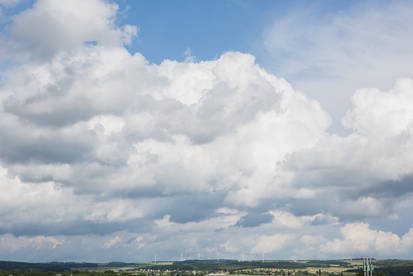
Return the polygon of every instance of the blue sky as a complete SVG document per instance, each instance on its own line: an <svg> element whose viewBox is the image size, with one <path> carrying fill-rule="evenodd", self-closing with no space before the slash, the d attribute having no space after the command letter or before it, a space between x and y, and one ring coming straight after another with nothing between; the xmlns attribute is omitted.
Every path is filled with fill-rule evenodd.
<svg viewBox="0 0 413 276"><path fill-rule="evenodd" d="M122 12L118 22L140 26L140 35L129 48L132 52L137 51L142 53L150 62L159 63L165 59L183 60L185 57L184 53L188 47L199 60L213 59L228 51L238 51L252 53L263 59L257 61L261 64L266 64L265 58L258 55L263 45L260 45L264 31L270 24L286 14L291 14L302 9L311 9L315 13L311 16L320 17L325 17L330 15L344 12L352 6L355 1L330 2L326 1L268 1L262 1L121 1L117 1Z"/></svg>
<svg viewBox="0 0 413 276"><path fill-rule="evenodd" d="M171 260L202 258L260 259L263 253L268 259L326 259L367 256L382 258L409 258L413 252L413 228L412 222L413 136L412 3L408 1L183 1L36 0L0 0L1 13L0 50L0 259L34 261L114 261L148 261L154 258Z"/></svg>
<svg viewBox="0 0 413 276"><path fill-rule="evenodd" d="M287 9L285 2L263 1L256 3L249 1L156 1L149 2L144 1L119 1L120 6L125 10L124 17L120 21L141 26L139 36L130 48L133 51L141 52L152 62L159 63L165 59L184 60L184 53L187 49L191 49L192 53L201 60L216 58L226 51L235 50L243 52L250 52L254 50L264 28L273 18Z"/></svg>

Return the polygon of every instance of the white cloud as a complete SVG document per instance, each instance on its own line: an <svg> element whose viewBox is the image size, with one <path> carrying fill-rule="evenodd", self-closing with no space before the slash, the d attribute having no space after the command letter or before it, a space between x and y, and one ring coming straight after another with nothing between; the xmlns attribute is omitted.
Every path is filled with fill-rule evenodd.
<svg viewBox="0 0 413 276"><path fill-rule="evenodd" d="M90 185L87 189L102 191L110 187L116 190L140 188L144 186L162 190L166 195L191 191L207 191L220 190L224 192L235 189L235 193L228 193L227 201L242 205L256 205L260 198L269 197L289 187L281 187L273 180L276 174L277 162L281 162L287 154L310 147L322 136L330 121L328 116L317 103L294 91L288 83L267 73L255 63L251 55L236 53L227 53L217 60L196 63L181 63L166 61L158 66L147 64L143 57L138 54L131 56L125 49L85 48L76 55L54 57L51 63L39 65L26 65L9 73L9 81L4 88L3 108L8 115L4 120L4 124L15 129L33 128L26 139L37 139L44 138L61 141L52 137L58 134L68 140L72 137L82 137L78 143L61 147L79 146L82 150L71 150L67 158L81 160L87 159L112 166L122 166L93 177L105 179L100 185ZM305 189L287 192L291 197L311 197L314 193ZM13 158L29 158L22 152L23 147L16 145ZM81 175L86 166L71 166L71 175ZM6 138L13 140L11 132ZM41 156L32 156L34 161ZM68 161L56 160L62 164Z"/></svg>
<svg viewBox="0 0 413 276"><path fill-rule="evenodd" d="M381 91L377 89L358 89L352 98L353 104L353 108L346 115L343 120L344 126L353 129L363 135L380 140L386 137L399 135L412 129L413 125L413 79L399 79L395 84L394 88L389 91Z"/></svg>
<svg viewBox="0 0 413 276"><path fill-rule="evenodd" d="M0 224L0 228L11 230L23 224L31 225L41 220L46 228L50 225L62 223L75 223L79 221L87 221L99 223L116 222L120 222L143 217L143 210L140 203L127 199L115 200L107 200L103 202L95 202L92 197L78 195L74 194L73 189L58 185L52 182L42 182L38 183L22 182L18 177L12 178L8 175L6 169L0 167L0 189L9 192L0 194L1 203L0 206L0 213L2 217ZM45 169L37 167L38 170L45 173ZM30 232L30 228L25 230Z"/></svg>
<svg viewBox="0 0 413 276"><path fill-rule="evenodd" d="M361 197L354 201L345 202L342 207L343 209L343 213L355 216L360 215L361 211L363 215L369 217L379 217L384 215L388 213L388 209L386 208L385 203L371 197Z"/></svg>
<svg viewBox="0 0 413 276"><path fill-rule="evenodd" d="M305 221L306 220L299 217L297 217L290 213L281 211L270 211L271 215L273 215L275 221L280 224L284 225L289 228L301 228L304 223Z"/></svg>
<svg viewBox="0 0 413 276"><path fill-rule="evenodd" d="M99 128L103 128L102 129L105 135L109 135L113 133L118 133L121 131L125 124L123 118L111 115L100 115L92 118L88 123L89 128L93 130L99 131Z"/></svg>
<svg viewBox="0 0 413 276"><path fill-rule="evenodd" d="M96 42L105 46L117 46L122 43L130 43L133 36L137 35L137 27L128 25L121 28L117 28L114 22L118 6L101 0L80 1L80 0L63 1L45 0L38 0L32 8L24 11L13 18L12 31L12 35L22 43L27 46L30 53L36 57L49 57L63 50L70 50L79 49L86 42Z"/></svg>
<svg viewBox="0 0 413 276"><path fill-rule="evenodd" d="M375 252L381 256L390 256L402 253L411 248L413 240L413 229L410 229L408 233L400 237L394 233L370 229L368 224L364 223L352 223L344 226L341 231L343 238L328 242L320 247L322 251L339 255L364 254L371 252Z"/></svg>
<svg viewBox="0 0 413 276"><path fill-rule="evenodd" d="M287 168L299 173L295 181L303 181L307 179L307 187L313 183L315 188L324 187L321 182L333 184L344 189L350 187L354 189L372 189L380 187L387 191L387 196L397 193L399 189L388 189L391 181L400 181L399 185L403 186L403 179L410 176L413 172L412 168L409 164L413 163L412 144L413 127L412 129L413 115L412 110L413 90L412 79L402 79L397 81L395 87L386 92L373 89L362 89L357 91L353 98L354 107L349 110L344 120L346 126L356 131L345 137L338 137L334 135L328 134L321 138L315 147L291 155L285 164ZM376 214L384 214L388 213L382 202L378 202L373 196L359 195L358 203L352 198L353 203L349 203L349 210L356 205L375 206ZM345 179L335 176L346 175Z"/></svg>

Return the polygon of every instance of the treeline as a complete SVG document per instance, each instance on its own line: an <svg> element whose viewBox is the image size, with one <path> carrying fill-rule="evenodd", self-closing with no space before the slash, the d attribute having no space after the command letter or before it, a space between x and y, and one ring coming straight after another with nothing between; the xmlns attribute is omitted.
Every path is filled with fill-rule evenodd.
<svg viewBox="0 0 413 276"><path fill-rule="evenodd" d="M56 276L57 272L51 271L46 272L42 271L0 271L0 276L11 276L9 275L18 276ZM63 276L118 276L118 274L112 271L99 272L93 271L75 271L77 270L70 272L65 272L57 273ZM122 274L121 275L125 276L128 274Z"/></svg>
<svg viewBox="0 0 413 276"><path fill-rule="evenodd" d="M74 269L87 268L94 268L98 267L98 264L92 263L85 263L63 262L39 263L16 262L8 261L0 261L0 271L5 271L28 272L61 272L70 271Z"/></svg>

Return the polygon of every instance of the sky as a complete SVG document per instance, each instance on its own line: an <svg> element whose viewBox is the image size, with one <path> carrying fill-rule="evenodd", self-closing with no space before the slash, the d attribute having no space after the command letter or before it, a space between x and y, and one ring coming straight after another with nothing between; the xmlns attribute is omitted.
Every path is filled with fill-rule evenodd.
<svg viewBox="0 0 413 276"><path fill-rule="evenodd" d="M202 258L265 259L330 259L369 256L379 258L413 258L413 110L413 3L408 1L281 1L223 0L219 1L45 0L0 0L0 259L26 261L129 261L176 260Z"/></svg>

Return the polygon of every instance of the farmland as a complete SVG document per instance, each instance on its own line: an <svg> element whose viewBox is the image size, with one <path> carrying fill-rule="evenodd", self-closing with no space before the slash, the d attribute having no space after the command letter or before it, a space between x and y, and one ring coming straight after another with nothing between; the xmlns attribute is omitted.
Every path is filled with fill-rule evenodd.
<svg viewBox="0 0 413 276"><path fill-rule="evenodd" d="M234 260L189 260L177 262L170 262L166 261L153 263L124 263L120 262L102 263L42 263L0 262L0 276L19 275L45 275L78 276L117 275L159 276L225 275L242 276L260 275L273 276L283 276L320 275L324 276L333 275L353 276L362 275L362 261L359 259L352 259L348 260L302 260L296 261L276 260L256 261L248 261L242 262ZM374 260L375 268L374 275L390 275L388 276L409 275L413 270L413 261L405 260Z"/></svg>

